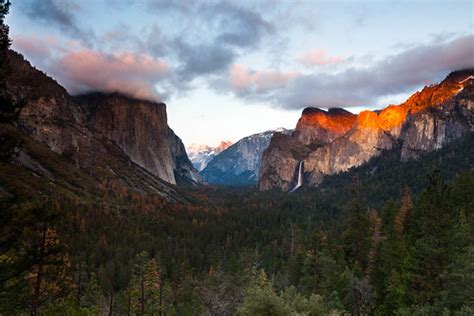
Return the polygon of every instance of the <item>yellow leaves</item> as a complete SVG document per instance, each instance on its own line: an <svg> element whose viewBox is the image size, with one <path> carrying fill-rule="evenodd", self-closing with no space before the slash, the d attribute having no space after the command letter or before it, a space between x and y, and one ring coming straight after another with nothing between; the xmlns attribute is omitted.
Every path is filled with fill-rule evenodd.
<svg viewBox="0 0 474 316"><path fill-rule="evenodd" d="M1 254L0 257L0 264L10 264L14 262L14 257L10 255L6 254Z"/></svg>

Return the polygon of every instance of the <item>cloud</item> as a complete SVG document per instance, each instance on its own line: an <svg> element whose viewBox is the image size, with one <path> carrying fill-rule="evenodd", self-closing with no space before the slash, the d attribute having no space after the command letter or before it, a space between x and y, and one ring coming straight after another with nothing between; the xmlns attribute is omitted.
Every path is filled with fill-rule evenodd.
<svg viewBox="0 0 474 316"><path fill-rule="evenodd" d="M227 47L211 44L192 45L182 42L176 42L174 46L177 50L178 57L180 61L181 65L178 71L178 76L183 79L191 79L197 76L211 74L226 69L231 64L237 54L231 49Z"/></svg>
<svg viewBox="0 0 474 316"><path fill-rule="evenodd" d="M160 51L166 51L171 55L175 55L179 64L177 76L179 81L185 80L189 81L199 76L216 75L228 70L229 66L245 51L256 47L265 36L274 33L274 26L264 19L261 14L248 8L228 2L211 2L189 1L179 2L154 0L147 3L150 11L160 13L170 19L182 21L180 25L181 29L175 38L162 40L157 44L156 40L151 39L146 44L151 48L152 44L158 47Z"/></svg>
<svg viewBox="0 0 474 316"><path fill-rule="evenodd" d="M205 8L208 18L218 18L219 27L222 31L217 37L216 42L231 45L238 47L248 47L257 44L265 34L271 34L274 30L273 25L263 19L261 15L248 9L234 5L228 2L222 2L212 6Z"/></svg>
<svg viewBox="0 0 474 316"><path fill-rule="evenodd" d="M158 82L164 78L168 72L169 68L167 64L161 60L153 58L147 55L136 55L131 53L109 54L87 50L75 51L64 55L57 63L53 70L61 79L72 94L94 91L114 92L117 91L122 92L134 97L155 100L161 99L154 86Z"/></svg>
<svg viewBox="0 0 474 316"><path fill-rule="evenodd" d="M422 86L443 78L451 71L474 67L474 36L469 35L447 42L426 44L411 48L363 68L357 68L353 67L335 74L324 73L299 75L289 79L284 89L276 88L259 95L252 92L245 94L245 90L234 91L237 95L270 100L274 101L277 105L285 108L298 109L307 106L332 107L344 107L375 106L378 99L392 95L410 92Z"/></svg>
<svg viewBox="0 0 474 316"><path fill-rule="evenodd" d="M162 90L171 76L170 66L162 59L151 56L145 53L134 53L125 51L120 53L108 53L89 49L74 41L61 40L53 36L49 35L44 37L32 36L14 36L13 48L20 51L38 67L52 76L72 94L78 94L92 91L113 92L120 92L133 97L158 101L169 91L157 91L157 85Z"/></svg>
<svg viewBox="0 0 474 316"><path fill-rule="evenodd" d="M230 71L230 80L229 78L230 87L238 94L244 95L255 94L262 94L275 89L283 89L289 81L299 74L295 72L283 72L267 70L255 71L251 71L241 64L234 64Z"/></svg>
<svg viewBox="0 0 474 316"><path fill-rule="evenodd" d="M15 36L13 43L13 48L19 51L28 56L30 56L36 61L41 60L45 60L49 58L51 54L51 47L56 46L57 40L53 37L48 37L41 40L35 36Z"/></svg>
<svg viewBox="0 0 474 316"><path fill-rule="evenodd" d="M53 24L58 27L63 31L68 34L79 38L86 43L91 43L94 38L93 32L84 30L77 22L73 12L77 11L81 8L75 3L70 0L32 0L29 2L25 2L24 5L26 15L30 18L38 21L44 24L49 25Z"/></svg>
<svg viewBox="0 0 474 316"><path fill-rule="evenodd" d="M298 57L298 61L307 66L313 66L317 65L321 66L325 65L329 65L333 64L338 63L344 60L342 57L338 56L329 56L325 50L323 49L314 49L306 53L299 58Z"/></svg>
<svg viewBox="0 0 474 316"><path fill-rule="evenodd" d="M63 42L68 38L79 40L82 47L74 50L83 50L109 52L124 51L160 58L164 58L173 64L173 73L168 74L166 86L177 93L184 93L194 85L193 80L197 78L211 79L226 73L239 57L257 48L265 37L275 33L275 27L263 17L263 13L248 5L224 1L174 1L152 0L145 2L129 4L135 9L144 10L143 14L160 15L160 21L141 26L127 25L125 21L119 21L101 34L96 36L91 32L86 32L82 16L75 13L82 10L73 0L26 0L24 14L38 22L51 25L63 35ZM39 57L62 48L47 49L41 52L42 45L37 45L38 41L23 42L16 46L22 51L28 51L34 60L41 64L47 64ZM107 0L105 7L111 10L119 10L130 9L124 1L116 0ZM68 81L68 85L76 91L78 86L75 82ZM46 69L51 72L52 65L46 65ZM65 77L64 71L60 74Z"/></svg>

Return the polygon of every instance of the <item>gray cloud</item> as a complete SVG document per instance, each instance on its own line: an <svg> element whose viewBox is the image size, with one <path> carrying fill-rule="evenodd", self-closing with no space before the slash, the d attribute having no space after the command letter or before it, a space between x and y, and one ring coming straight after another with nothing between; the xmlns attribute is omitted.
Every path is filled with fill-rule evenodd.
<svg viewBox="0 0 474 316"><path fill-rule="evenodd" d="M179 2L156 0L150 0L147 7L154 12L159 12L163 15L173 16L183 22L182 26L183 31L178 38L157 41L150 38L147 44L153 52L153 46L157 45L161 51L166 50L177 57L179 64L177 76L180 80L184 79L189 80L202 75L219 74L228 69L238 56L246 50L256 47L265 35L273 34L274 28L272 24L268 22L258 13L248 8L228 2L201 2L197 1ZM163 42L167 42L167 46L163 48ZM199 41L205 37L206 41Z"/></svg>
<svg viewBox="0 0 474 316"><path fill-rule="evenodd" d="M233 45L237 47L245 47L252 46L258 43L265 34L269 34L274 31L274 27L268 22L263 19L262 16L253 11L240 7L238 7L227 2L223 2L207 8L208 18L218 17L219 21L219 28L223 30L221 34L218 35L216 42L223 44Z"/></svg>
<svg viewBox="0 0 474 316"><path fill-rule="evenodd" d="M79 10L79 6L75 3L69 0L64 0L60 1L56 0L32 0L32 1L24 3L25 12L27 16L42 23L49 25L53 24L61 28L66 33L80 39L85 43L89 44L93 43L94 35L92 31L88 31L79 26L73 12Z"/></svg>
<svg viewBox="0 0 474 316"><path fill-rule="evenodd" d="M208 45L205 44L201 45L191 45L181 42L177 42L175 46L179 59L182 63L180 68L178 70L178 76L183 79L191 79L199 75L204 75L214 73L220 70L226 69L233 61L236 55L236 53L231 48L214 44Z"/></svg>
<svg viewBox="0 0 474 316"><path fill-rule="evenodd" d="M305 106L338 107L373 106L380 97L409 92L419 87L431 83L433 79L439 80L446 76L450 71L474 67L474 36L470 35L453 40L448 42L417 46L378 62L366 68L352 68L336 74L301 75L290 81L285 89L274 90L272 94L268 97L268 91L265 97L274 101L280 106L288 108L300 108Z"/></svg>

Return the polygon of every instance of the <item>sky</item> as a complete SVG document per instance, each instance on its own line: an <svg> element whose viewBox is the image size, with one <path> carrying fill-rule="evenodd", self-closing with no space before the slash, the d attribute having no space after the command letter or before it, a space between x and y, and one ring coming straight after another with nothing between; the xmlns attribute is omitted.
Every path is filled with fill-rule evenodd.
<svg viewBox="0 0 474 316"><path fill-rule="evenodd" d="M438 0L385 1L249 0L232 1L164 0L23 0L14 1L7 18L14 49L20 52L35 66L54 78L73 95L93 91L120 92L139 98L161 101L167 104L168 123L187 146L193 143L215 146L222 140L236 141L251 134L281 127L294 128L302 110L309 105L322 108L341 107L355 113L365 109L376 109L403 102L409 95L426 85L439 82L452 70L474 67L474 1Z"/></svg>

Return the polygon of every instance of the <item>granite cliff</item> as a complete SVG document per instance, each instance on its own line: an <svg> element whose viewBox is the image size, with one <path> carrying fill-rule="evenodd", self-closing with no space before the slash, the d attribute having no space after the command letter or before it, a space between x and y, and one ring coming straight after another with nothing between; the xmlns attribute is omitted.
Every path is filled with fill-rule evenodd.
<svg viewBox="0 0 474 316"><path fill-rule="evenodd" d="M19 54L13 51L8 51L2 68L3 72L0 89L0 98L1 102L0 119L2 124L13 125L17 131L44 144L55 153L60 155L80 168L91 172L100 170L97 175L119 179L127 186L139 190L151 190L160 193L171 190L166 183L194 183L199 181L199 177L189 161L181 141L166 124L166 106L152 102L136 100L115 94L111 95L95 94L95 104L85 105L86 97L71 97L66 90L54 80L32 66ZM154 170L142 160L135 159L132 154L149 151L144 141L154 135L161 141L160 151L154 152L160 156ZM140 149L125 146L131 145L134 140L137 146L144 146ZM137 135L137 139L126 139L130 135ZM118 124L123 122L132 123L128 126ZM153 123L157 130L148 129ZM113 110L113 105L118 105Z"/></svg>
<svg viewBox="0 0 474 316"><path fill-rule="evenodd" d="M98 93L92 93L74 97L74 101L79 104L85 114L87 124L100 132L120 147L133 161L153 174L170 183L179 184L200 183L202 178L194 168L188 158L182 142L169 127L167 123L166 104L134 99L117 93L110 94Z"/></svg>
<svg viewBox="0 0 474 316"><path fill-rule="evenodd" d="M267 148L274 133L288 133L290 132L282 128L275 131L268 131L248 136L238 141L217 155L212 159L201 173L205 181L211 184L228 185L252 185L256 183L258 179L258 174L262 153Z"/></svg>
<svg viewBox="0 0 474 316"><path fill-rule="evenodd" d="M299 162L304 160L303 185L317 186L326 175L342 172L359 165L380 154L382 150L401 148L400 160L416 159L423 153L438 149L455 139L474 131L474 70L455 71L439 84L428 86L413 95L401 105L391 105L379 111L363 111L356 116L342 109L331 109L327 111L316 108L308 108L304 110L294 132L290 135L275 134L263 155L260 169L259 190L279 189L290 190L296 185Z"/></svg>

